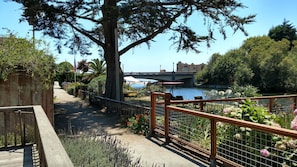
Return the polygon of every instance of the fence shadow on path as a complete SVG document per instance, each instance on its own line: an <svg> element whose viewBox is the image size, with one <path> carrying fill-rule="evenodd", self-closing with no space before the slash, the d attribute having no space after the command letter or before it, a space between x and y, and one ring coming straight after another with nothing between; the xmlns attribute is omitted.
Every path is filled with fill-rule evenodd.
<svg viewBox="0 0 297 167"><path fill-rule="evenodd" d="M88 104L80 101L74 101L76 102L55 103L55 114L54 118L55 126L57 133L61 133L74 134L78 134L82 132L93 132L102 131L106 132L106 128L116 128L122 126L118 122L118 115L107 114L100 110L100 108Z"/></svg>

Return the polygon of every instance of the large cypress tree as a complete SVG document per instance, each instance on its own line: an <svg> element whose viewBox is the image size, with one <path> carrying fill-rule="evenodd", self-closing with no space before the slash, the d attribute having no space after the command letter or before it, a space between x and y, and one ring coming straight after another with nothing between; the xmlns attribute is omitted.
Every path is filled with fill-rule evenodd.
<svg viewBox="0 0 297 167"><path fill-rule="evenodd" d="M226 37L225 27L230 27L235 31L239 30L247 34L244 29L244 25L253 22L255 15L250 15L245 17L241 17L233 13L238 9L246 7L236 0L135 0L40 0L12 0L24 5L23 20L27 20L37 31L41 31L45 34L58 39L57 45L59 50L64 44L84 54L88 53L88 49L90 45L94 44L104 51L104 58L106 62L107 68L106 90L105 95L110 98L116 98L116 86L115 82L116 74L116 69L121 67L115 58L117 45L115 43L117 39L124 42L127 46L122 46L118 53L122 55L135 46L145 43L149 44L157 35L167 32L172 32L172 41L177 47L177 51L184 50L188 51L191 50L199 52L198 45L202 42L207 42L207 44L214 39L214 31L218 29L221 34ZM208 34L199 35L195 29L187 24L187 19L194 14L199 14L196 20L204 20L208 30ZM123 74L120 71L120 82L121 98L123 98L122 87ZM119 36L116 36L116 30Z"/></svg>

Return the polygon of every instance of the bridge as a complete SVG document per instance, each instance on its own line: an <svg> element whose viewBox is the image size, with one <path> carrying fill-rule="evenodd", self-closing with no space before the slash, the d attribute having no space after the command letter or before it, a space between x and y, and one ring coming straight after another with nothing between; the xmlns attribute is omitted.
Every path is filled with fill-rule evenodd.
<svg viewBox="0 0 297 167"><path fill-rule="evenodd" d="M171 81L169 82L176 81L185 83L183 85L183 86L188 87L193 87L194 85L194 80L195 72L127 72L123 74L125 75L123 76L132 76L136 78L140 78L151 79L157 80L161 82L166 82Z"/></svg>

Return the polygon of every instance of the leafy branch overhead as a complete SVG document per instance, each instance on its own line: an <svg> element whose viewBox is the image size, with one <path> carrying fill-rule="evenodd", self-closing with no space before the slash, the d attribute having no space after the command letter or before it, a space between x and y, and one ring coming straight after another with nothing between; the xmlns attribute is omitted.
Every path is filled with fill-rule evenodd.
<svg viewBox="0 0 297 167"><path fill-rule="evenodd" d="M176 46L178 51L182 50L199 52L199 43L204 41L208 43L214 39L214 31L218 28L220 33L226 38L226 33L225 28L228 26L232 28L235 33L238 29L248 35L243 26L254 21L255 15L250 15L245 17L241 17L234 14L235 9L246 7L242 4L233 0L219 0L213 1L205 0L201 1L189 0L180 0L176 1L168 0L145 1L141 0L135 0L119 1L114 5L110 5L113 1L92 0L88 1L76 0L63 1L59 0L12 0L24 4L24 11L22 20L27 20L37 30L42 30L45 34L60 40L63 39L68 40L64 43L69 46L75 41L78 49L85 54L87 49L91 42L95 43L103 48L106 47L105 38L104 23L116 20L122 45L127 42L131 42L119 50L120 56L130 49L140 44L145 43L149 44L150 41L159 34L171 31L173 35L171 39ZM198 21L203 18L208 29L208 34L200 35L197 33L198 29L188 26L186 21L194 14L201 17L194 18ZM62 47L63 43L57 43L59 49ZM78 37L83 39L77 41ZM72 36L68 34L77 34ZM82 40L86 38L89 40Z"/></svg>

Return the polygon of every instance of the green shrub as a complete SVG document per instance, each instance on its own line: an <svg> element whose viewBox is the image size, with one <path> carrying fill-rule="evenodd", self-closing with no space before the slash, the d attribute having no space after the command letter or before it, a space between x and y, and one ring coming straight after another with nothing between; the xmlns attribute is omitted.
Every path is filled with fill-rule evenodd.
<svg viewBox="0 0 297 167"><path fill-rule="evenodd" d="M145 114L138 114L128 119L127 126L128 128L132 130L132 132L136 134L140 134L147 135L149 132L149 115Z"/></svg>
<svg viewBox="0 0 297 167"><path fill-rule="evenodd" d="M72 95L77 96L77 92L78 88L84 85L84 84L77 82L72 82L74 83L70 83L67 87L66 90L68 94Z"/></svg>
<svg viewBox="0 0 297 167"><path fill-rule="evenodd" d="M102 76L96 77L90 81L90 83L86 86L88 86L88 90L92 92L97 92L98 90L98 82L100 81L102 85L102 92L106 91L104 90L105 86L103 85L105 85L106 77L105 75L100 75Z"/></svg>

